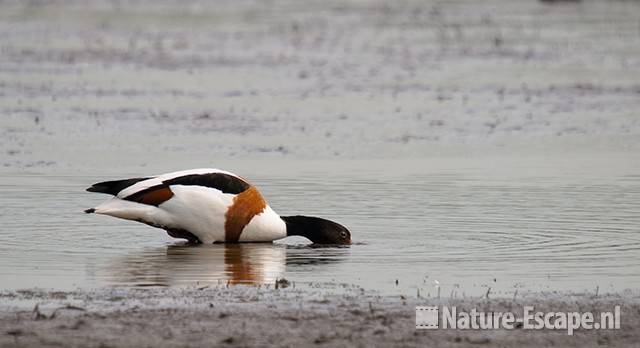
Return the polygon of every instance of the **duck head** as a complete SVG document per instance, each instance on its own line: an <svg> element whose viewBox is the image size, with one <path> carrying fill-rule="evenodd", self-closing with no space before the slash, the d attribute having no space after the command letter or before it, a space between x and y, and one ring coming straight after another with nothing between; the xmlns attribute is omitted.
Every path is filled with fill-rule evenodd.
<svg viewBox="0 0 640 348"><path fill-rule="evenodd" d="M315 244L322 244L345 245L351 244L351 235L348 229L338 223L322 218L298 215L298 216L281 217L286 222L288 236L296 235L305 237Z"/></svg>

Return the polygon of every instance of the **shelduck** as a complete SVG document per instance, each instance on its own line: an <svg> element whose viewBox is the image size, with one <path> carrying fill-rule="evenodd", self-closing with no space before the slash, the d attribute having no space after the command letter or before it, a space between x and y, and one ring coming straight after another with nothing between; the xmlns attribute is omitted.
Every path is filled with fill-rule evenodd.
<svg viewBox="0 0 640 348"><path fill-rule="evenodd" d="M182 238L194 243L239 242L269 242L293 235L302 236L317 244L351 244L351 235L347 228L335 222L317 217L303 216L279 216L267 203L257 188L244 179L230 172L208 168L181 171L150 177L134 178L96 183L86 191L110 194L115 197L93 208L85 210L86 213L102 214L135 221L166 230L169 235L175 238Z"/></svg>

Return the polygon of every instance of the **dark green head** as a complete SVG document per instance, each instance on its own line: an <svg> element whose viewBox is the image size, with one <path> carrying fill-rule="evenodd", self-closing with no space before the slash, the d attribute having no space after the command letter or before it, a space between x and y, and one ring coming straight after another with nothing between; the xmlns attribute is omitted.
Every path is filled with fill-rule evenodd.
<svg viewBox="0 0 640 348"><path fill-rule="evenodd" d="M309 239L315 244L322 244L345 245L351 244L351 235L348 229L337 223L329 220L316 217L302 216L290 216L281 218L286 222L288 236L295 235L302 236Z"/></svg>

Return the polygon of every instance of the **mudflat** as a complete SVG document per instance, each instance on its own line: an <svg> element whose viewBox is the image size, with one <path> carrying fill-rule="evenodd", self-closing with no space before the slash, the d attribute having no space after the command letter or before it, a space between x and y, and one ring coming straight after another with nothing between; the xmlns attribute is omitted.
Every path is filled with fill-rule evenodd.
<svg viewBox="0 0 640 348"><path fill-rule="evenodd" d="M553 345L567 347L629 347L637 343L640 336L635 324L640 320L640 298L637 293L628 292L622 295L570 294L547 293L523 294L511 299L486 297L466 298L408 298L397 296L382 296L356 288L344 287L339 291L310 287L293 289L291 283L286 289L273 286L221 286L196 288L108 289L69 292L28 290L0 293L0 345L4 347L38 346L43 347L125 347L138 346L171 347L177 346L194 347L226 346L233 347L258 347L270 345L288 347L308 346L357 347L381 346L402 347L443 346L447 347L508 346L536 347ZM620 330L578 330L569 335L566 330L501 329L497 330L415 330L415 306L455 306L459 311L468 310L521 313L524 305L534 306L536 311L550 312L567 311L592 312L611 312L616 305L620 306L621 315Z"/></svg>

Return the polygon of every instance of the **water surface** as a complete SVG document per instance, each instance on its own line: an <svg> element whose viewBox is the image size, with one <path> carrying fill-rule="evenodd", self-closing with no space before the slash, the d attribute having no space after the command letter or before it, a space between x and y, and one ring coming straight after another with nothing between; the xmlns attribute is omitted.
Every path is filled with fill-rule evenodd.
<svg viewBox="0 0 640 348"><path fill-rule="evenodd" d="M262 173L258 164L247 175L259 186L276 211L284 215L299 213L323 216L340 221L351 229L355 244L346 248L311 248L303 238L293 237L271 244L217 245L190 246L167 236L162 230L110 217L82 214L82 210L107 197L84 192L84 187L103 178L99 176L7 173L1 174L0 277L2 288L44 287L60 289L110 286L201 286L221 284L270 284L283 277L299 284L351 284L388 293L434 295L439 292L456 295L485 293L490 286L493 293L533 290L614 291L640 287L640 173L635 159L612 155L581 157L489 159L485 158L340 162L342 170L330 175L296 161L282 161L283 165Z"/></svg>

